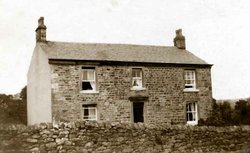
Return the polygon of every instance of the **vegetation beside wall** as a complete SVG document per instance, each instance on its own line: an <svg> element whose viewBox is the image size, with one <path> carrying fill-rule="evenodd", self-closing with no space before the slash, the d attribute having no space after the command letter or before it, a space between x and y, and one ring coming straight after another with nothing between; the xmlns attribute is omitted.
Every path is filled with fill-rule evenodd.
<svg viewBox="0 0 250 153"><path fill-rule="evenodd" d="M205 121L201 119L200 121L199 119L199 125L221 126L240 125L250 125L250 98L245 100L240 100L236 102L233 108L232 109L232 105L228 102L226 101L222 103L216 103L215 99L213 102L213 108L211 114L211 116Z"/></svg>
<svg viewBox="0 0 250 153"><path fill-rule="evenodd" d="M27 102L26 89L26 85L22 90L20 94L20 97L15 97L12 95L0 94L0 110L1 108L0 115L0 123L9 124L26 124L27 122Z"/></svg>

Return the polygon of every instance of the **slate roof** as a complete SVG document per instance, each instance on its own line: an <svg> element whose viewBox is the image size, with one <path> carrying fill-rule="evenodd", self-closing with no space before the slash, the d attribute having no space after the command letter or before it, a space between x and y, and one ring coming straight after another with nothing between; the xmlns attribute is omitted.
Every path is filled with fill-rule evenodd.
<svg viewBox="0 0 250 153"><path fill-rule="evenodd" d="M157 63L161 63L182 64L193 64L206 65L210 65L187 50L179 49L175 47L159 46L138 45L124 44L113 44L91 43L80 43L58 42L50 41L46 43L39 43L42 48L48 55L48 59L67 60L77 60L100 61L107 61L130 62L134 62Z"/></svg>

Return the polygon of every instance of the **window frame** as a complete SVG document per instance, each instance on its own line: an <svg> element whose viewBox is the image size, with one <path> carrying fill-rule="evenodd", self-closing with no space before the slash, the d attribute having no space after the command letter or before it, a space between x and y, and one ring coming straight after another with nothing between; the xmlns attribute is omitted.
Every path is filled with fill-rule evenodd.
<svg viewBox="0 0 250 153"><path fill-rule="evenodd" d="M144 84L143 69L142 67L134 67L132 68L131 69L131 90L142 90L146 89L142 86L145 86L142 84ZM140 76L138 77L134 77L133 74L133 70L137 70L136 69L140 70ZM135 80L140 80L141 82L139 86L133 86L133 84Z"/></svg>
<svg viewBox="0 0 250 153"><path fill-rule="evenodd" d="M81 120L88 121L97 121L98 117L97 118L98 114L97 104L81 104L81 113L82 111L81 116ZM94 118L90 118L89 114L88 117L88 119L84 119L85 116L83 115L85 115L84 112L85 109L90 110L90 108L95 110L95 113Z"/></svg>
<svg viewBox="0 0 250 153"><path fill-rule="evenodd" d="M195 92L199 91L197 88L197 77L196 70L192 69L185 69L184 72L184 91L197 91ZM187 79L187 73L191 73L192 74L191 77L192 77L191 79ZM186 81L193 81L193 83L189 84L186 83ZM186 87L188 86L193 86L190 88Z"/></svg>
<svg viewBox="0 0 250 153"><path fill-rule="evenodd" d="M96 66L80 66L80 93L98 93L97 86L97 73ZM83 72L85 71L93 71L94 73L94 79L92 80L84 80L83 77ZM93 82L94 84L93 90L83 90L83 82Z"/></svg>
<svg viewBox="0 0 250 153"><path fill-rule="evenodd" d="M199 118L197 117L199 117L198 112L199 114L198 109L198 103L196 102L187 102L186 105L185 110L186 108L185 112L186 118L185 116L186 120L186 124L189 125L197 125L198 123ZM194 110L189 111L188 109L188 105L190 104L194 104L195 108L194 109L196 110ZM195 120L189 120L188 116L190 116L187 114L192 114L192 116L194 112L195 115L194 116Z"/></svg>

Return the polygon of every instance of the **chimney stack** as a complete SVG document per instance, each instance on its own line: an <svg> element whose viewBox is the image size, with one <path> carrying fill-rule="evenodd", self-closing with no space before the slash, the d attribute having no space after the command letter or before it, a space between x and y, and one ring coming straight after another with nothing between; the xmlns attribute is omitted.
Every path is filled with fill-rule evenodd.
<svg viewBox="0 0 250 153"><path fill-rule="evenodd" d="M38 21L38 26L36 30L35 29L36 33L36 42L46 42L46 29L47 29L45 25L44 24L44 17L40 17Z"/></svg>
<svg viewBox="0 0 250 153"><path fill-rule="evenodd" d="M182 29L178 29L177 31L176 29L176 37L174 39L174 46L180 49L186 49L185 42L185 38L182 34Z"/></svg>

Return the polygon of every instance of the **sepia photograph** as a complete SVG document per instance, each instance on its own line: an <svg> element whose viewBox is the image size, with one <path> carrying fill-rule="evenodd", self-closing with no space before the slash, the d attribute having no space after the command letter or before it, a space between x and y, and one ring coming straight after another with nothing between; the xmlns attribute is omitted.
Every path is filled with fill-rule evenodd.
<svg viewBox="0 0 250 153"><path fill-rule="evenodd" d="M0 0L0 153L179 153L250 153L250 50L248 45L250 40L250 1L244 0L175 0L79 0L70 1L64 0L44 1L20 0Z"/></svg>

